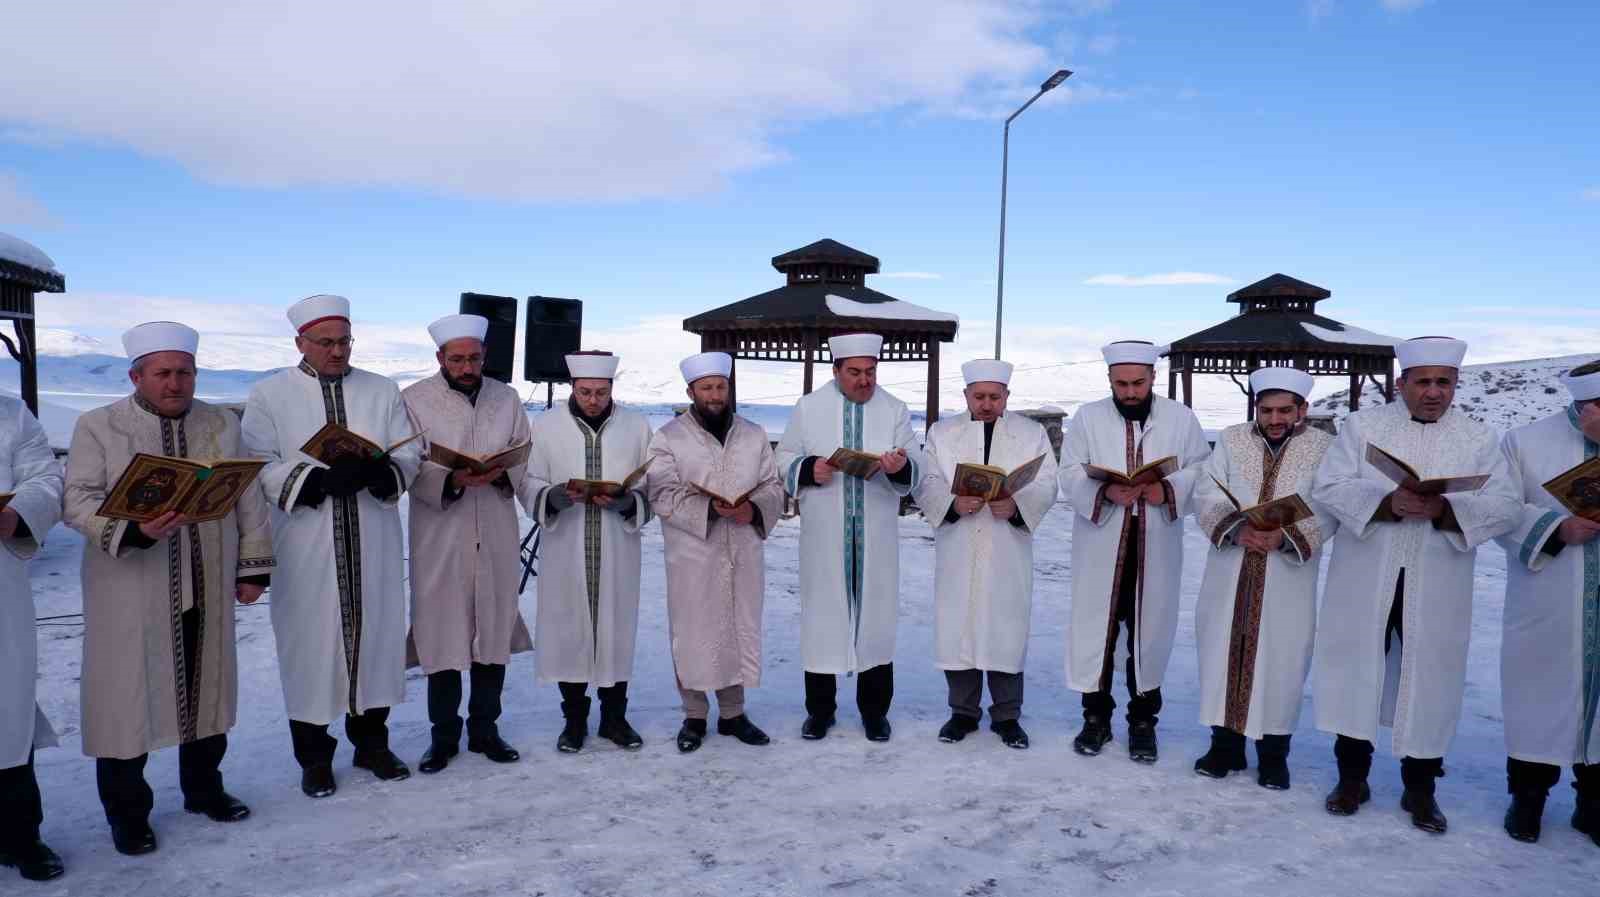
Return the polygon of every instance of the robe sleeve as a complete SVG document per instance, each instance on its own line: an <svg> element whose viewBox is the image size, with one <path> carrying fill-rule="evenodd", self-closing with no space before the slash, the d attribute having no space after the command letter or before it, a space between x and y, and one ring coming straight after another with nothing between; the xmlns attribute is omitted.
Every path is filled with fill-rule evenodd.
<svg viewBox="0 0 1600 897"><path fill-rule="evenodd" d="M1170 520L1176 521L1189 514L1192 497L1199 479L1204 476L1205 462L1212 453L1212 449L1198 420L1191 412L1182 415L1186 423L1179 457L1180 469L1164 479L1166 499L1165 506Z"/></svg>
<svg viewBox="0 0 1600 897"><path fill-rule="evenodd" d="M238 544L236 578L269 576L275 572L275 566L269 506L263 490L259 486L247 489L239 498L232 513L238 533ZM230 442L237 443L240 438L232 411L223 410Z"/></svg>
<svg viewBox="0 0 1600 897"><path fill-rule="evenodd" d="M692 485L683 482L677 469L670 429L664 428L653 436L649 448L651 462L646 481L651 508L661 519L663 526L671 526L703 540L707 537L710 527L710 498L698 492Z"/></svg>
<svg viewBox="0 0 1600 897"><path fill-rule="evenodd" d="M918 442L911 426L909 408L902 404L899 410L894 430L894 448L903 449L906 453L909 476L903 481L899 481L887 475L874 476L872 481L878 481L897 495L902 496L911 495L915 490L927 465Z"/></svg>
<svg viewBox="0 0 1600 897"><path fill-rule="evenodd" d="M390 470L395 478L397 489L380 500L384 505L394 506L415 480L422 462L421 449L421 439L406 443L387 454ZM416 433L399 389L391 381L387 384L391 394L385 437L385 445L394 445Z"/></svg>
<svg viewBox="0 0 1600 897"><path fill-rule="evenodd" d="M782 516L785 493L776 462L776 456L765 429L756 424L755 428L760 434L761 455L758 469L759 485L749 500L759 512L756 529L762 539L766 539Z"/></svg>
<svg viewBox="0 0 1600 897"><path fill-rule="evenodd" d="M635 513L623 518L624 533L637 534L653 517L649 499L644 489L637 488L629 491L624 498L630 498L634 501ZM629 462L631 470L644 464L649 456L652 433L647 420L641 414L638 421L638 431L634 434L635 444L634 458ZM648 484L648 471L645 479Z"/></svg>
<svg viewBox="0 0 1600 897"><path fill-rule="evenodd" d="M297 453L285 458L281 450L270 398L259 384L251 389L242 419L242 446L247 456L268 461L258 476L265 498L285 513L318 513L318 510L296 504L296 499L306 482L307 475L318 465Z"/></svg>
<svg viewBox="0 0 1600 897"><path fill-rule="evenodd" d="M1338 521L1325 507L1310 498L1315 467L1297 482L1296 491L1313 511L1311 518L1283 527L1285 560L1297 566L1316 563L1317 553L1323 545L1337 530Z"/></svg>
<svg viewBox="0 0 1600 897"><path fill-rule="evenodd" d="M944 475L944 468L937 429L929 427L924 457L927 468L916 489L916 502L930 526L936 529L951 522L946 518L953 504L955 496L951 494L951 485ZM1039 475L1044 475L1042 468Z"/></svg>
<svg viewBox="0 0 1600 897"><path fill-rule="evenodd" d="M1090 439L1081 410L1069 421L1065 432L1058 475L1060 494L1084 520L1096 526L1103 525L1110 516L1103 508L1108 502L1105 493L1108 484L1089 478L1083 467L1092 457Z"/></svg>
<svg viewBox="0 0 1600 897"><path fill-rule="evenodd" d="M1553 558L1545 549L1567 515L1526 500L1527 493L1521 455L1522 449L1518 431L1512 431L1504 436L1500 446L1507 461L1508 475L1518 495L1523 497L1518 525L1513 529L1498 536L1496 540L1504 550L1510 563L1519 563L1535 573L1542 570Z"/></svg>
<svg viewBox="0 0 1600 897"><path fill-rule="evenodd" d="M1384 500L1393 490L1392 484L1365 478L1362 474L1365 441L1357 415L1350 415L1325 454L1314 481L1310 498L1325 509L1336 521L1339 527L1348 529L1357 540L1364 540L1370 537L1379 526L1374 517Z"/></svg>
<svg viewBox="0 0 1600 897"><path fill-rule="evenodd" d="M553 485L551 481L550 450L555 440L544 436L542 432L546 427L534 428L531 436L533 442L528 463L525 468L524 475L518 487L518 493L525 511L544 530L553 530L559 523L562 513L551 513L546 498Z"/></svg>
<svg viewBox="0 0 1600 897"><path fill-rule="evenodd" d="M1246 520L1217 485L1218 482L1231 483L1231 454L1224 439L1219 436L1218 445L1204 464L1193 491L1194 514L1202 532L1213 547L1220 550L1233 546L1233 535Z"/></svg>
<svg viewBox="0 0 1600 897"><path fill-rule="evenodd" d="M498 480L496 486L503 489L507 499L523 498L524 487L528 462L509 468L503 476L503 487ZM516 446L531 440L531 422L519 399L515 403L512 433L506 447Z"/></svg>
<svg viewBox="0 0 1600 897"><path fill-rule="evenodd" d="M16 512L27 531L27 536L18 535L4 541L5 548L19 559L26 560L36 553L49 531L61 517L63 477L44 430L25 405L19 402L15 441L10 447L10 460L14 495L7 507Z"/></svg>
<svg viewBox="0 0 1600 897"><path fill-rule="evenodd" d="M793 407L782 437L779 442L776 452L776 465L786 492L799 500L801 491L801 476L800 469L808 455L805 444L803 413L804 399Z"/></svg>
<svg viewBox="0 0 1600 897"><path fill-rule="evenodd" d="M1058 494L1057 481L1057 463L1047 432L1039 426L1038 438L1029 455L1030 459L1042 453L1045 457L1034 480L1013 496L1020 516L1029 533L1036 533L1043 520L1055 503Z"/></svg>
<svg viewBox="0 0 1600 897"><path fill-rule="evenodd" d="M126 554L124 535L131 521L103 517L96 513L106 496L112 482L107 471L105 449L93 427L94 416L85 414L78 419L69 449L64 487L64 519L69 526L83 535L89 544L117 559Z"/></svg>
<svg viewBox="0 0 1600 897"><path fill-rule="evenodd" d="M1498 438L1485 438L1474 454L1473 471L1489 473L1490 477L1483 487L1471 493L1456 493L1447 497L1461 532L1440 529L1440 534L1457 550L1465 553L1474 551L1483 543L1517 529L1523 517L1523 505L1520 481L1512 477L1506 455L1502 452Z"/></svg>
<svg viewBox="0 0 1600 897"><path fill-rule="evenodd" d="M412 501L416 501L436 510L442 510L455 499L446 498L446 485L453 473L451 469L430 460L425 452L419 449L419 464L410 488ZM426 429L417 409L402 392L411 432L420 432ZM426 434L416 441L425 448L432 444Z"/></svg>

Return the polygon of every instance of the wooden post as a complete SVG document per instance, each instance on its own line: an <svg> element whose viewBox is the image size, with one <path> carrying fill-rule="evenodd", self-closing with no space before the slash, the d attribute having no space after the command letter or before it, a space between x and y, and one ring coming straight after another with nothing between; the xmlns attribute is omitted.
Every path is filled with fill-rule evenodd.
<svg viewBox="0 0 1600 897"><path fill-rule="evenodd" d="M805 332L803 339L804 344L803 363L803 389L805 395L813 392L813 368L817 344L817 334L815 330Z"/></svg>
<svg viewBox="0 0 1600 897"><path fill-rule="evenodd" d="M1359 409L1361 389L1361 374L1353 371L1350 376L1349 410L1353 412Z"/></svg>
<svg viewBox="0 0 1600 897"><path fill-rule="evenodd" d="M1384 390L1386 402L1391 403L1394 401L1394 380L1393 363L1388 363L1385 368Z"/></svg>
<svg viewBox="0 0 1600 897"><path fill-rule="evenodd" d="M926 425L930 427L938 420L939 410L939 403L940 351L939 340L937 336L931 336L927 338L928 352L928 371Z"/></svg>
<svg viewBox="0 0 1600 897"><path fill-rule="evenodd" d="M1172 399L1176 399L1177 391L1177 376L1178 378L1177 364L1169 359L1168 395L1167 398Z"/></svg>
<svg viewBox="0 0 1600 897"><path fill-rule="evenodd" d="M1185 405L1192 408L1192 400L1193 396L1192 387L1192 373L1187 366L1182 372L1183 401Z"/></svg>
<svg viewBox="0 0 1600 897"><path fill-rule="evenodd" d="M737 408L736 391L736 356L730 351L730 370L728 378L728 409L732 412L736 412Z"/></svg>

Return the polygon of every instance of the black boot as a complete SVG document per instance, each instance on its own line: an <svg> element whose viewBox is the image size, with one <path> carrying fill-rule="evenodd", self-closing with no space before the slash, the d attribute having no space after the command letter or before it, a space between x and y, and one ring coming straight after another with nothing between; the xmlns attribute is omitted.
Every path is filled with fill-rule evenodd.
<svg viewBox="0 0 1600 897"><path fill-rule="evenodd" d="M591 702L589 697L584 696L562 701L561 708L566 721L564 729L558 737L557 746L559 752L575 753L581 750L587 735L587 723Z"/></svg>
<svg viewBox="0 0 1600 897"><path fill-rule="evenodd" d="M33 881L47 881L61 876L64 872L64 866L59 856L40 840L36 830L32 835L24 837L0 852L0 865L17 868L22 878Z"/></svg>
<svg viewBox="0 0 1600 897"><path fill-rule="evenodd" d="M642 738L628 723L625 718L627 699L621 699L608 703L602 703L600 721L596 731L597 737L606 738L625 750L635 750L641 748L643 744Z"/></svg>
<svg viewBox="0 0 1600 897"><path fill-rule="evenodd" d="M1030 743L1028 735L1017 720L991 721L990 729L999 736L1003 744L1014 749L1024 750L1030 748Z"/></svg>
<svg viewBox="0 0 1600 897"><path fill-rule="evenodd" d="M938 740L945 743L954 743L963 740L966 735L976 731L979 727L979 719L959 713L953 713L950 718L941 728L938 733Z"/></svg>
<svg viewBox="0 0 1600 897"><path fill-rule="evenodd" d="M1241 734L1220 726L1212 726L1211 744L1208 752L1196 760L1194 767L1195 772L1203 776L1220 779L1235 771L1241 771L1247 768L1247 762L1245 750L1245 737Z"/></svg>
<svg viewBox="0 0 1600 897"><path fill-rule="evenodd" d="M184 809L191 813L202 814L216 822L237 822L249 817L251 811L246 804L224 791L209 796L192 799L186 797L184 801Z"/></svg>
<svg viewBox="0 0 1600 897"><path fill-rule="evenodd" d="M1369 801L1371 796L1367 782L1374 746L1365 740L1337 735L1334 750L1339 773L1339 781L1325 798L1325 808L1331 815L1350 816L1358 812L1361 805Z"/></svg>
<svg viewBox="0 0 1600 897"><path fill-rule="evenodd" d="M353 766L370 771L381 781L400 781L409 778L410 770L392 751L387 748L366 753L358 752L353 759Z"/></svg>
<svg viewBox="0 0 1600 897"><path fill-rule="evenodd" d="M890 740L892 733L891 725L886 717L874 717L872 718L863 718L863 725L865 736L870 742L886 742Z"/></svg>
<svg viewBox="0 0 1600 897"><path fill-rule="evenodd" d="M1571 818L1571 824L1574 829L1589 836L1596 845L1600 847L1600 769L1593 765L1575 768L1573 786L1577 793L1574 812Z"/></svg>
<svg viewBox="0 0 1600 897"><path fill-rule="evenodd" d="M496 731L469 736L467 749L471 752L481 754L494 763L506 764L520 761L520 754L517 750L502 739Z"/></svg>
<svg viewBox="0 0 1600 897"><path fill-rule="evenodd" d="M1504 827L1509 836L1515 840L1530 843L1538 842L1541 833L1542 817L1547 797L1547 792L1539 789L1524 789L1512 793L1512 801L1504 816Z"/></svg>
<svg viewBox="0 0 1600 897"><path fill-rule="evenodd" d="M1364 779L1353 781L1341 779L1325 798L1325 808L1330 814L1342 816L1354 815L1359 809L1361 805L1367 803L1371 797L1369 786Z"/></svg>
<svg viewBox="0 0 1600 897"><path fill-rule="evenodd" d="M1156 734L1157 720L1153 718L1129 719L1128 724L1128 745L1130 758L1137 762L1154 763L1158 758L1158 744Z"/></svg>
<svg viewBox="0 0 1600 897"><path fill-rule="evenodd" d="M432 743L419 761L418 770L424 774L434 774L445 769L449 763L458 753L459 749L457 745L451 744Z"/></svg>
<svg viewBox="0 0 1600 897"><path fill-rule="evenodd" d="M157 839L147 820L114 820L109 820L114 847L120 853L130 856L136 856L153 852L157 849Z"/></svg>
<svg viewBox="0 0 1600 897"><path fill-rule="evenodd" d="M1443 758L1426 758L1401 757L1402 779L1405 787L1402 795L1401 808L1410 814L1414 826L1429 833L1444 833L1447 829L1447 820L1440 810L1434 796L1436 779L1443 775Z"/></svg>
<svg viewBox="0 0 1600 897"><path fill-rule="evenodd" d="M1085 713L1083 727L1073 741L1073 748L1079 755L1092 756L1098 755L1105 744L1111 741L1112 735L1108 716L1092 713Z"/></svg>
<svg viewBox="0 0 1600 897"><path fill-rule="evenodd" d="M678 750L682 753L689 753L699 749L702 745L707 732L707 721L703 719L686 718L676 736L676 743Z"/></svg>
<svg viewBox="0 0 1600 897"><path fill-rule="evenodd" d="M736 737L740 742L748 745L757 746L765 745L770 743L770 738L766 733L752 723L746 715L742 714L736 717L727 719L718 719L717 730L720 735Z"/></svg>
<svg viewBox="0 0 1600 897"><path fill-rule="evenodd" d="M331 765L327 764L319 764L303 768L301 787L304 794L311 798L321 798L333 795L337 788Z"/></svg>
<svg viewBox="0 0 1600 897"><path fill-rule="evenodd" d="M1287 763L1291 736L1287 735L1267 735L1256 741L1258 764L1258 785L1273 790L1287 790L1290 786L1290 775Z"/></svg>
<svg viewBox="0 0 1600 897"><path fill-rule="evenodd" d="M825 737L829 729L836 724L836 717L831 714L825 716L809 715L802 724L801 735L804 740L818 740Z"/></svg>

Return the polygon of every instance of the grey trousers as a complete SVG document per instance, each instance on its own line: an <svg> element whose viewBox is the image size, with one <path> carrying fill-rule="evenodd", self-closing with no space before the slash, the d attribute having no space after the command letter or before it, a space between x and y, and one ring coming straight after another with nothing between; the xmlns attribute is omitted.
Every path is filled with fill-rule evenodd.
<svg viewBox="0 0 1600 897"><path fill-rule="evenodd" d="M716 691L719 719L734 719L744 714L745 696L744 685L733 685ZM686 718L704 720L708 718L710 706L708 693L700 691L679 688Z"/></svg>
<svg viewBox="0 0 1600 897"><path fill-rule="evenodd" d="M949 704L953 712L975 718L982 718L981 706L984 676L987 675L991 700L990 719L995 722L1019 719L1024 695L1024 674L970 669L945 672L949 689Z"/></svg>

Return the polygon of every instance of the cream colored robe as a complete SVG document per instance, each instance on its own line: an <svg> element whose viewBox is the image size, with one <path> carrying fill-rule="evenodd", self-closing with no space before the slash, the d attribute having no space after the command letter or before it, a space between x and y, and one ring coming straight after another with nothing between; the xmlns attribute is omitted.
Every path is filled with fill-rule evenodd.
<svg viewBox="0 0 1600 897"><path fill-rule="evenodd" d="M654 513L662 520L671 652L678 681L685 690L711 691L734 685L759 686L762 668L762 611L764 592L764 540L782 513L783 491L767 434L762 427L734 414L725 442L720 442L702 427L692 410L665 424L652 438L648 491ZM694 489L697 484L731 499L755 488L749 500L760 512L761 526L738 524L718 516L712 523L710 499Z"/></svg>
<svg viewBox="0 0 1600 897"><path fill-rule="evenodd" d="M56 735L36 702L37 640L35 613L26 564L36 553L61 513L62 474L42 427L19 399L0 394L0 492L15 492L9 505L27 526L29 536L0 541L0 648L0 770L27 764L31 748L56 745Z"/></svg>
<svg viewBox="0 0 1600 897"><path fill-rule="evenodd" d="M427 459L427 444L437 443L464 453L485 454L525 442L531 433L527 414L515 390L498 380L483 378L475 404L449 386L441 373L408 386L402 393L414 429L426 432L420 467L410 490L409 517L411 617L408 660L428 673L444 670L466 670L474 663L506 665L510 654L532 650L532 643L518 606L521 569L519 528L514 489L524 483L526 464L508 470L510 489L493 485L469 489L456 500L445 502L443 492L452 471Z"/></svg>
<svg viewBox="0 0 1600 897"><path fill-rule="evenodd" d="M86 538L81 565L85 624L81 681L82 744L86 756L127 759L161 748L226 732L234 724L237 704L237 674L234 636L235 578L274 572L268 512L260 490L247 490L228 518L184 527L159 544L143 550L122 545L129 522L99 516L95 511L137 452L201 459L243 458L239 420L232 411L195 400L186 416L172 420L150 412L132 396L81 415L77 422L66 464L65 521ZM200 613L197 672L184 671L181 616L187 603Z"/></svg>

